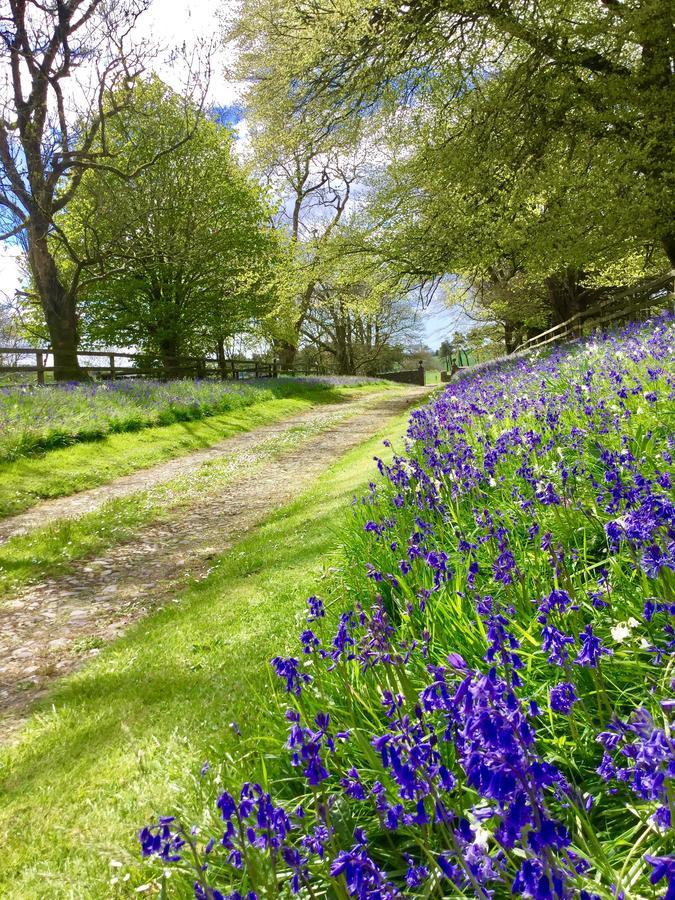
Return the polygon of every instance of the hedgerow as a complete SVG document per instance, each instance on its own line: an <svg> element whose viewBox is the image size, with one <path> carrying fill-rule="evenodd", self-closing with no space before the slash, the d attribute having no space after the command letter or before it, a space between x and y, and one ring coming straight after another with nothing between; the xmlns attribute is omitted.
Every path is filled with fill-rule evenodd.
<svg viewBox="0 0 675 900"><path fill-rule="evenodd" d="M163 817L139 832L143 854L173 868L170 884L181 894L188 882L197 899L277 896L385 898L408 897L675 898L673 683L675 588L675 506L673 502L674 318L667 316L574 346L467 375L411 416L404 451L379 466L381 477L355 505L355 524L348 541L347 595L359 597L353 608L329 608L312 596L296 654L270 661L288 706L284 722L270 722L264 745L278 746L256 767L250 749L244 765L264 776L235 786L227 766L214 778L205 766L203 786L214 795L195 827L183 817Z"/></svg>

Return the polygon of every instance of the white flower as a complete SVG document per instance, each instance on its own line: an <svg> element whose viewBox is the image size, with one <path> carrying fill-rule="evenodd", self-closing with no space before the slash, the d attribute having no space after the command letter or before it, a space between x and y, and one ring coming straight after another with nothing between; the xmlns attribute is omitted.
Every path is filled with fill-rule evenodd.
<svg viewBox="0 0 675 900"><path fill-rule="evenodd" d="M639 626L640 622L633 617L630 617L627 622L619 623L611 628L610 631L613 638L616 642L620 643L628 637L630 636L631 630Z"/></svg>
<svg viewBox="0 0 675 900"><path fill-rule="evenodd" d="M474 843L479 846L483 848L487 846L488 840L491 837L490 832L478 824L474 826L474 830L475 838Z"/></svg>
<svg viewBox="0 0 675 900"><path fill-rule="evenodd" d="M617 625L612 627L610 630L612 638L618 643L623 642L630 634L631 630L627 623L620 623Z"/></svg>

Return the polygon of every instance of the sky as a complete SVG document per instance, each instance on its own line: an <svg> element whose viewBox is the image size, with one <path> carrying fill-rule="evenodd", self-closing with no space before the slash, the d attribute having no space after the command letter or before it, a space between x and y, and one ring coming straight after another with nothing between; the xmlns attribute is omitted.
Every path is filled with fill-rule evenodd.
<svg viewBox="0 0 675 900"><path fill-rule="evenodd" d="M220 16L230 0L192 0L188 3L177 0L154 0L138 23L139 35L168 49L185 45L189 48L199 41L215 41L220 29ZM465 330L467 321L457 309L448 309L438 294L423 315L424 342L435 350L446 337L450 339L456 330ZM207 103L219 107L229 107L237 103L241 96L241 86L227 78L225 71L228 60L224 49L216 49L212 59L212 68ZM18 286L20 277L19 251L16 245L0 241L0 293L11 297ZM163 63L166 53L153 67L166 82L179 89L182 72L174 66ZM237 126L241 132L245 129L245 122Z"/></svg>

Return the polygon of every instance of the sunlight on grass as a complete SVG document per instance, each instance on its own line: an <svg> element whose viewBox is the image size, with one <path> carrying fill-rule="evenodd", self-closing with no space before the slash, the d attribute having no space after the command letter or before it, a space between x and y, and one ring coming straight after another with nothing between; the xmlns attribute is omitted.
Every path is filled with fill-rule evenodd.
<svg viewBox="0 0 675 900"><path fill-rule="evenodd" d="M260 714L260 693L268 679L266 660L294 640L297 616L308 593L319 584L328 591L334 565L339 562L339 531L349 511L348 501L374 473L373 452L380 454L382 433L352 451L318 479L315 486L295 502L273 514L260 528L225 554L207 579L188 589L180 601L138 624L126 637L107 648L78 674L62 681L31 718L17 745L3 752L0 762L3 779L0 838L5 846L0 867L0 896L92 898L116 896L109 882L115 871L110 865L111 857L130 866L132 884L139 885L148 874L136 858L135 829L158 808L176 800L187 785L174 782L175 772L195 773L217 745L220 758L236 739L228 724L235 719L243 728ZM408 414L388 423L386 435L402 433ZM181 762L167 770L167 760L179 757Z"/></svg>
<svg viewBox="0 0 675 900"><path fill-rule="evenodd" d="M64 496L104 484L118 477L191 452L209 447L231 436L299 414L317 405L345 401L386 389L388 385L380 384L338 389L321 387L313 390L303 385L302 396L270 400L241 409L189 422L181 422L131 433L113 434L94 443L83 443L51 451L41 456L26 457L0 464L0 517L12 515L32 507L42 500Z"/></svg>

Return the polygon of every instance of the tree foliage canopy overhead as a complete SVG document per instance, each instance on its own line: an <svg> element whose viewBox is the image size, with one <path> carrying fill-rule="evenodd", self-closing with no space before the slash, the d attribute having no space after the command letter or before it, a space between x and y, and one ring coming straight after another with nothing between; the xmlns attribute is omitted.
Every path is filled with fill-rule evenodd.
<svg viewBox="0 0 675 900"><path fill-rule="evenodd" d="M502 285L506 271L531 285L549 284L559 295L565 284L588 277L620 283L675 261L672 134L675 122L672 83L672 12L668 0L558 0L466 3L462 0L417 0L403 4L389 0L330 0L326 2L246 1L234 35L242 52L242 64L255 74L255 97L267 107L284 105L298 121L309 121L339 141L370 126L384 165L370 204L370 247L406 272L429 277L449 272Z"/></svg>

